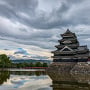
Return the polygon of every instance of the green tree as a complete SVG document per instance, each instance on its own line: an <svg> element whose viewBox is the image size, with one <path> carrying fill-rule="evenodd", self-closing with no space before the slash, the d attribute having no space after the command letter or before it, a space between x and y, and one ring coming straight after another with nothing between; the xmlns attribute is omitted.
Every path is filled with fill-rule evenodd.
<svg viewBox="0 0 90 90"><path fill-rule="evenodd" d="M5 54L1 54L0 57L0 67L4 68L8 67L7 68L11 66L11 61L9 57Z"/></svg>
<svg viewBox="0 0 90 90"><path fill-rule="evenodd" d="M48 64L47 63L43 63L43 67L48 67Z"/></svg>
<svg viewBox="0 0 90 90"><path fill-rule="evenodd" d="M38 67L42 67L43 66L41 62L36 62L35 66Z"/></svg>
<svg viewBox="0 0 90 90"><path fill-rule="evenodd" d="M31 62L29 65L29 67L34 67L35 65Z"/></svg>
<svg viewBox="0 0 90 90"><path fill-rule="evenodd" d="M0 85L1 85L5 82L10 78L10 72L8 71L0 71Z"/></svg>

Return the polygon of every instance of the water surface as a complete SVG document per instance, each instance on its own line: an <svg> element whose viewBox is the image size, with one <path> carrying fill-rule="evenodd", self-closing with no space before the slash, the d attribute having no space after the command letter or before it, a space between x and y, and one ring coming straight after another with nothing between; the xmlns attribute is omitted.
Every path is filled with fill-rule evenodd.
<svg viewBox="0 0 90 90"><path fill-rule="evenodd" d="M0 71L0 90L52 90L52 87L49 86L52 84L52 81L46 73L45 71L41 71L35 70L37 71L33 70L29 70L31 71Z"/></svg>
<svg viewBox="0 0 90 90"><path fill-rule="evenodd" d="M20 70L16 71L18 70L14 71L16 70L12 71L14 70L10 71L0 71L0 90L90 90L90 74L80 74L82 73L77 74L63 73L58 73L60 72L56 73L57 72L49 73L47 74L44 69L44 71L42 70L43 71L36 70L20 71L22 70L18 71Z"/></svg>

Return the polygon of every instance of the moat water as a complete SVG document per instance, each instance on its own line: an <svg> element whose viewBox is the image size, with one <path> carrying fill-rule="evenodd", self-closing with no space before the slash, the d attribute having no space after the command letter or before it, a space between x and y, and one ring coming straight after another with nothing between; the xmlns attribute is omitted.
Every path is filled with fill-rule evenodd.
<svg viewBox="0 0 90 90"><path fill-rule="evenodd" d="M52 74L54 73L49 73L49 75L44 71L35 70L29 71L30 70L26 71L28 70L24 71L0 71L0 90L90 90L90 75L86 75L80 74L80 75L78 74L72 75L65 73L60 73L58 74L59 73Z"/></svg>

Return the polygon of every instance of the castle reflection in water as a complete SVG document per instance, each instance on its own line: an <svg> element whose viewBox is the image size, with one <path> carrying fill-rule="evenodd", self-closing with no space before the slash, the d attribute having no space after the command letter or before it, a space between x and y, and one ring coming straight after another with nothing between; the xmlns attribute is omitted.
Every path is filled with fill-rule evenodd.
<svg viewBox="0 0 90 90"><path fill-rule="evenodd" d="M49 75L52 80L52 85L51 85L53 88L53 90L90 90L90 75L86 74L82 74L80 73L76 74L64 73L66 72L62 73L58 73L54 72L56 73L49 73Z"/></svg>

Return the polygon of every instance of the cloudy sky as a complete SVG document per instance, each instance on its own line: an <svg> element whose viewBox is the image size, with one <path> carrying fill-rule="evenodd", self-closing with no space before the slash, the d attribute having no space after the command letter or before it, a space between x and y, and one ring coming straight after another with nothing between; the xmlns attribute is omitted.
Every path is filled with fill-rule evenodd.
<svg viewBox="0 0 90 90"><path fill-rule="evenodd" d="M80 42L81 45L87 44L90 49L90 0L0 0L0 54L4 53L11 57L11 59L17 59L24 58L29 59L27 58L42 59L50 59L51 55L51 51L55 50L54 46L57 45L58 45L58 39L61 39L60 34L65 32L68 27L71 31L76 33Z"/></svg>

